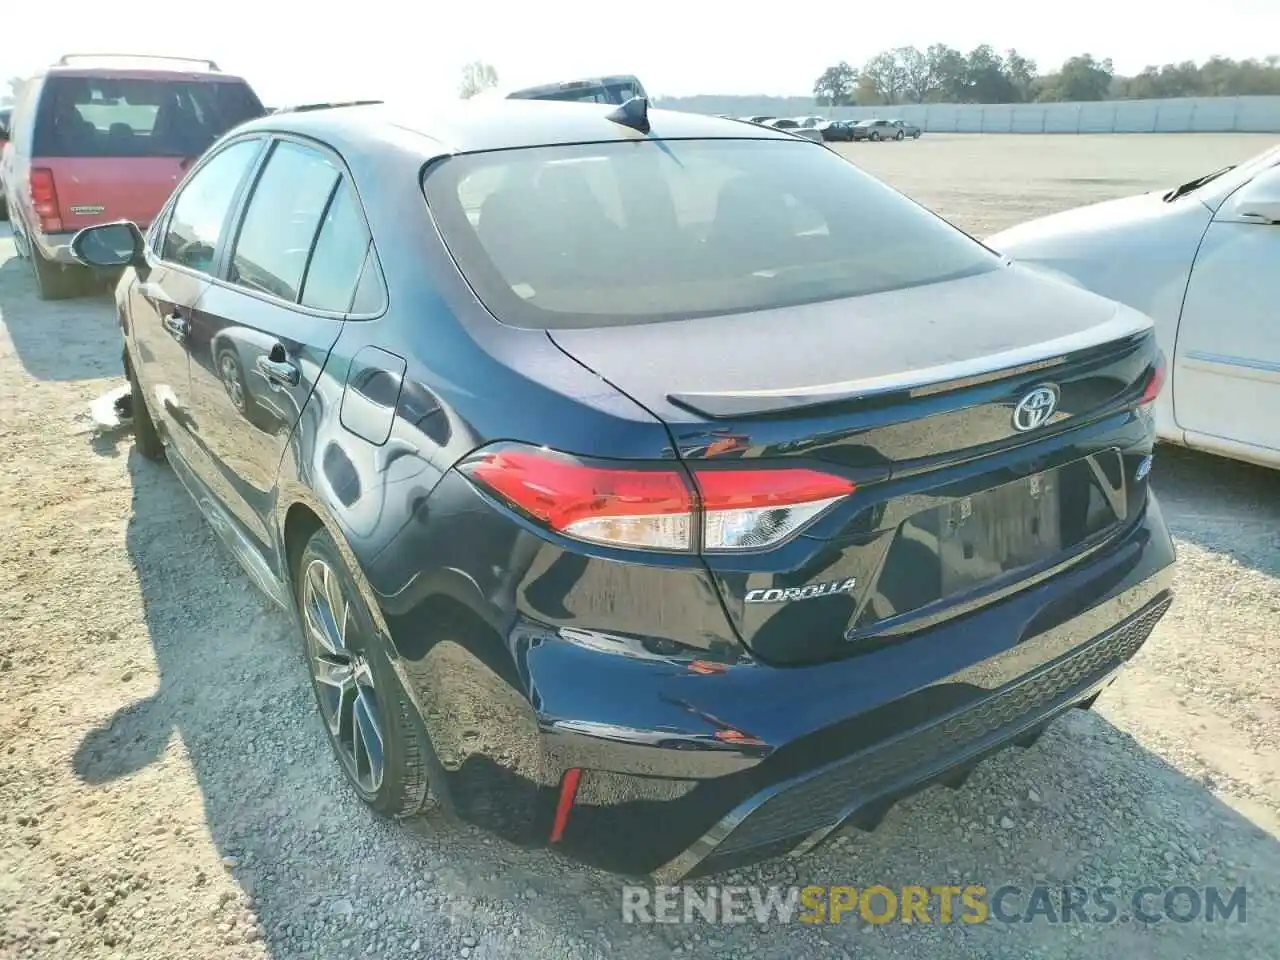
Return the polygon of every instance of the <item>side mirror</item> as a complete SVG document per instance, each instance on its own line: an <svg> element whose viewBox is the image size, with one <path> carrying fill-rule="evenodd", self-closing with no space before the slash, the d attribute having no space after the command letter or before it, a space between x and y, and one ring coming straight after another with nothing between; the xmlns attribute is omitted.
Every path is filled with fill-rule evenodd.
<svg viewBox="0 0 1280 960"><path fill-rule="evenodd" d="M1280 223L1280 167L1273 166L1257 175L1253 180L1241 187L1231 199L1231 204L1237 216L1253 220L1260 220L1272 223Z"/></svg>
<svg viewBox="0 0 1280 960"><path fill-rule="evenodd" d="M94 267L121 267L141 264L144 259L145 240L138 226L131 221L119 221L84 228L76 233L71 242L72 254L83 264Z"/></svg>
<svg viewBox="0 0 1280 960"><path fill-rule="evenodd" d="M1265 220L1271 223L1280 223L1280 197L1260 198L1254 200L1247 199L1241 203L1239 211L1241 216L1246 217Z"/></svg>

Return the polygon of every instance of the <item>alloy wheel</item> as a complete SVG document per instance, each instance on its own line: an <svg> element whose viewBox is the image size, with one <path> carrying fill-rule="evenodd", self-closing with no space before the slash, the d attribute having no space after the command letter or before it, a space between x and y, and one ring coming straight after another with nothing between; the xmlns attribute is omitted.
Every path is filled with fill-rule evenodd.
<svg viewBox="0 0 1280 960"><path fill-rule="evenodd" d="M371 668L362 651L351 643L356 634L350 603L344 593L339 575L323 560L312 558L306 569L303 585L303 617L309 657L321 713L348 774L360 790L372 795L381 787L385 767L384 741L379 719L378 699Z"/></svg>

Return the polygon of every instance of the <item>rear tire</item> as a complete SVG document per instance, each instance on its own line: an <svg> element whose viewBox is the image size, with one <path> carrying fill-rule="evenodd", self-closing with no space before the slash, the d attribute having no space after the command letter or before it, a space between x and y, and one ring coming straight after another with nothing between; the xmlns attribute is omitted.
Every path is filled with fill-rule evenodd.
<svg viewBox="0 0 1280 960"><path fill-rule="evenodd" d="M899 130L896 134L895 139L900 141L905 138L905 131Z"/></svg>
<svg viewBox="0 0 1280 960"><path fill-rule="evenodd" d="M126 353L126 365L131 391L131 411L135 445L141 455L150 460L160 462L165 459L164 446L149 412L145 396L134 372L128 362Z"/></svg>
<svg viewBox="0 0 1280 960"><path fill-rule="evenodd" d="M872 141L880 141L881 138L878 132L872 132L868 138Z"/></svg>
<svg viewBox="0 0 1280 960"><path fill-rule="evenodd" d="M405 693L381 637L334 542L323 528L312 535L302 552L294 580L294 601L303 635L306 660L321 719L345 778L361 799L377 813L400 820L419 813L428 800L428 743L418 714Z"/></svg>
<svg viewBox="0 0 1280 960"><path fill-rule="evenodd" d="M47 260L35 244L30 244L31 262L39 298L44 301L53 301L73 298L81 294L87 285L87 271L82 267L66 265Z"/></svg>

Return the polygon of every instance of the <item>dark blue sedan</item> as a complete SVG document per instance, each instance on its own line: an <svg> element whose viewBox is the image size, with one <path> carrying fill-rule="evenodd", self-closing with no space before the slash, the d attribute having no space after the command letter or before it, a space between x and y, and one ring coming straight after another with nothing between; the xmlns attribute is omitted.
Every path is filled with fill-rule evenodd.
<svg viewBox="0 0 1280 960"><path fill-rule="evenodd" d="M990 751L1032 741L1059 712L1090 705L1169 607L1173 548L1147 481L1163 365L1146 316L1011 263L817 143L744 122L654 110L638 97L621 106L492 99L426 112L373 104L278 112L236 128L199 159L145 235L129 222L89 228L74 240L83 263L125 271L116 294L139 451L170 463L256 584L296 620L325 735L357 795L382 815L408 817L433 800L519 844L548 845L609 870L671 879L813 847L846 823L870 828L897 798L938 780L955 786Z"/></svg>

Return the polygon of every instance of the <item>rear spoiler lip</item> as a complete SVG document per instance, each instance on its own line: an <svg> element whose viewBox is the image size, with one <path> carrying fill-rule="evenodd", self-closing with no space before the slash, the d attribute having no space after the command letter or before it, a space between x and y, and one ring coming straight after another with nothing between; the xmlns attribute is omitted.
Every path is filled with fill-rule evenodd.
<svg viewBox="0 0 1280 960"><path fill-rule="evenodd" d="M1062 337L985 356L873 377L814 386L752 390L667 393L668 402L710 420L759 416L784 415L810 408L878 398L897 393L913 398L948 392L1063 365L1076 353L1108 346L1131 346L1153 334L1155 324L1143 313L1122 307L1109 320Z"/></svg>

